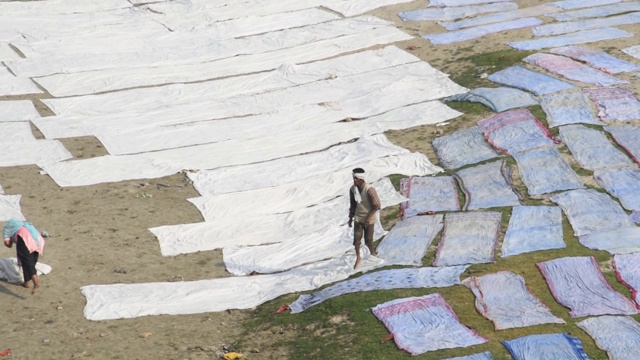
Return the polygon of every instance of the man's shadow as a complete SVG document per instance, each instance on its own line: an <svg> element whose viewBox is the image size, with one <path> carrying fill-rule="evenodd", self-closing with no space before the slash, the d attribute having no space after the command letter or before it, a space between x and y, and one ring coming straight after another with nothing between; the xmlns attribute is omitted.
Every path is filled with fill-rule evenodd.
<svg viewBox="0 0 640 360"><path fill-rule="evenodd" d="M12 291L7 285L15 287L18 286L22 287L20 286L22 285L10 283L4 280L0 280L0 294L5 294L25 301L26 297L17 294Z"/></svg>

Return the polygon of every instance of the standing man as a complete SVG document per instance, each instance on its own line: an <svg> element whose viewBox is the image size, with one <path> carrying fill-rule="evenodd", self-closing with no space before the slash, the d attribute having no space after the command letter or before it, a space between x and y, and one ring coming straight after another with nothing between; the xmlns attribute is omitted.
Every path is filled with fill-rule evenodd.
<svg viewBox="0 0 640 360"><path fill-rule="evenodd" d="M38 261L39 255L43 253L45 242L38 230L29 222L16 220L12 218L6 224L3 230L4 245L10 249L16 243L18 265L22 267L24 280L23 286L28 288L31 281L33 281L32 295L40 286L40 282L37 274L36 265Z"/></svg>
<svg viewBox="0 0 640 360"><path fill-rule="evenodd" d="M358 269L362 262L360 251L361 241L364 233L365 243L372 256L378 256L373 246L373 241L374 227L376 220L376 214L381 208L380 200L375 189L365 182L365 170L361 168L354 168L352 174L354 184L350 189L350 204L348 224L351 228L355 219L354 238L354 244L356 255L356 262L353 269Z"/></svg>

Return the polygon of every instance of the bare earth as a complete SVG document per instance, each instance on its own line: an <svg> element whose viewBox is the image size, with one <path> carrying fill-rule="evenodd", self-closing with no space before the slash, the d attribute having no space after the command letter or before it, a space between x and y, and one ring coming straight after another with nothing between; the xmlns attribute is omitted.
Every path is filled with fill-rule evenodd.
<svg viewBox="0 0 640 360"><path fill-rule="evenodd" d="M184 316L152 316L133 319L92 322L84 318L83 311L86 301L80 290L83 286L97 284L200 280L227 276L220 251L205 252L175 257L161 257L157 240L147 229L156 226L204 221L199 212L186 198L199 196L183 173L164 178L122 182L75 188L60 188L36 166L0 168L0 184L7 194L22 194L22 213L41 230L51 234L41 261L54 267L51 274L41 277L42 286L33 297L30 290L0 281L0 298L3 305L0 311L0 351L11 347L14 359L58 359L81 358L106 359L211 359L226 346L239 340L240 326L249 312L239 310ZM370 14L395 22L400 28L417 38L396 44L400 49L406 49L446 73L453 74L471 65L461 59L474 53L508 49L507 41L531 39L531 29L513 31L453 45L435 46L420 38L419 34L443 32L443 28L432 22L417 22L403 23L397 16L397 12L425 8L425 0L375 10ZM436 129L443 130L445 134L471 125L478 117L464 116L443 127L425 126L387 133L388 137L396 144L425 154L437 164L431 144ZM259 351L270 342L270 336L284 336L265 331L250 339L245 339L250 347L242 349L248 359L281 359L289 357L282 351ZM106 154L104 149L95 138L75 138L62 141L76 158L87 158ZM622 48L635 45L637 40L632 38L589 44L595 48ZM33 98L43 116L52 115L37 98ZM1 248L0 257L15 256L13 249ZM516 1L521 8L537 5L538 1ZM634 26L622 26L624 30L638 33ZM631 59L622 53L615 53L622 59ZM43 137L34 126L34 135Z"/></svg>

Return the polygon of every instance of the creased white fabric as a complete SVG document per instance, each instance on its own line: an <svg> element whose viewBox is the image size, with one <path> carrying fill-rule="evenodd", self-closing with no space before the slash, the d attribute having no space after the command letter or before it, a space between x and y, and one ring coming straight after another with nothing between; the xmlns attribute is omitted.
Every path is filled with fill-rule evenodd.
<svg viewBox="0 0 640 360"><path fill-rule="evenodd" d="M17 262L17 258L13 257L8 258L4 258L0 259L0 279L6 280L8 282L16 284L22 284L24 280L22 269ZM37 262L36 265L36 270L38 275L45 275L51 272L52 268L48 265L41 262Z"/></svg>
<svg viewBox="0 0 640 360"><path fill-rule="evenodd" d="M461 185L465 192L466 202L464 210L472 210L508 206L515 206L520 205L519 197L514 191L512 187L503 174L504 160L500 160L489 163L466 168L455 173L461 181Z"/></svg>
<svg viewBox="0 0 640 360"><path fill-rule="evenodd" d="M40 117L40 116L34 105L32 101L26 100L15 100L11 101L0 101L0 122L21 121L32 120Z"/></svg>
<svg viewBox="0 0 640 360"><path fill-rule="evenodd" d="M616 254L613 258L613 263L617 277L623 284L629 288L636 304L640 305L640 295L637 290L640 290L640 253L632 253L630 254Z"/></svg>
<svg viewBox="0 0 640 360"><path fill-rule="evenodd" d="M501 249L502 257L506 257L536 251L562 248L566 247L563 237L562 228L562 216L560 207L544 206L514 206Z"/></svg>
<svg viewBox="0 0 640 360"><path fill-rule="evenodd" d="M3 195L2 189L0 189L0 221L7 221L12 218L23 221L26 219L22 213L20 204L21 196L20 194L12 195Z"/></svg>
<svg viewBox="0 0 640 360"><path fill-rule="evenodd" d="M5 66L0 66L0 96L18 95L35 94L39 94L44 93L36 85L31 79L23 77L17 77L9 72L9 71Z"/></svg>
<svg viewBox="0 0 640 360"><path fill-rule="evenodd" d="M602 316L585 319L575 324L589 334L595 341L597 346L607 352L609 360L623 360L640 358L640 324L631 317L611 316Z"/></svg>
<svg viewBox="0 0 640 360"><path fill-rule="evenodd" d="M579 237L580 243L586 247L592 249L603 250L613 254L627 254L640 251L640 227L629 226L627 227L621 227L608 230L598 231Z"/></svg>
<svg viewBox="0 0 640 360"><path fill-rule="evenodd" d="M443 228L443 215L433 215L431 216L415 216L399 221L389 232L381 242L377 248L378 256L385 260L385 265L402 265L421 266L424 255L436 236Z"/></svg>

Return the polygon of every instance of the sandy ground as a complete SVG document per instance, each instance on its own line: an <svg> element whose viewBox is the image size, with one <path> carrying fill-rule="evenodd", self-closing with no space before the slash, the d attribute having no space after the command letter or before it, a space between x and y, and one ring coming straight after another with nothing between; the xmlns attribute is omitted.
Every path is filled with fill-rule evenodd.
<svg viewBox="0 0 640 360"><path fill-rule="evenodd" d="M215 359L215 353L238 340L240 325L247 315L245 311L232 311L184 316L154 316L132 319L95 322L86 320L83 315L85 299L80 290L85 285L97 284L200 280L227 276L220 250L167 258L161 256L157 240L147 229L155 226L203 221L198 210L185 199L198 195L183 173L160 179L121 182L76 188L60 188L47 176L40 175L38 166L0 168L0 183L7 194L22 194L22 213L41 230L51 234L41 261L54 267L52 273L41 278L43 286L35 296L20 286L0 282L0 298L3 305L0 311L0 351L11 347L14 359L58 359L81 358L110 359ZM415 36L413 40L396 43L399 48L406 49L446 73L453 74L471 65L462 59L474 53L508 49L505 42L532 38L529 29L498 34L454 45L435 46L420 38L418 34L444 32L443 28L432 22L402 22L397 16L397 12L426 7L426 1L417 1L375 10L370 14L395 22L399 28ZM431 142L435 136L436 126L422 126L406 130L389 132L388 137L396 144L425 154L436 164ZM86 137L63 140L76 159L104 155L106 151L96 139ZM282 359L288 356L282 351L260 351L262 346L270 342L268 333L250 340L250 348L261 352L247 354L247 359ZM470 126L478 117L464 116L439 129L447 133ZM589 45L595 48L622 48L636 44L634 37ZM43 116L52 115L37 99L47 97L32 98ZM516 1L521 8L537 5L539 1ZM13 248L0 250L1 257L14 256ZM622 26L625 31L638 31L632 26ZM34 126L34 134L43 137Z"/></svg>

